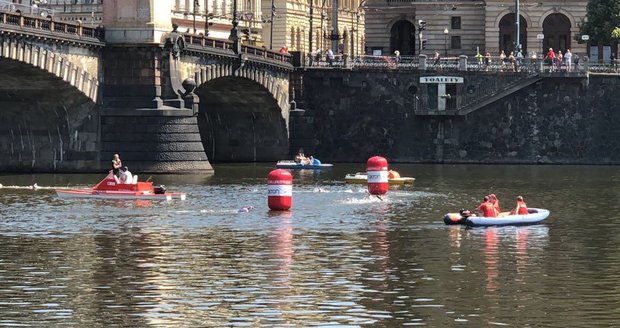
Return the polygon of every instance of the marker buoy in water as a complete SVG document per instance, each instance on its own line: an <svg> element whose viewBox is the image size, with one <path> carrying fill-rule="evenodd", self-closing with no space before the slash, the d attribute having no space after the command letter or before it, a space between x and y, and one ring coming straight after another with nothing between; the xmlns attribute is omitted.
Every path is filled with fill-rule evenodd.
<svg viewBox="0 0 620 328"><path fill-rule="evenodd" d="M382 195L387 193L388 189L388 163L386 159L380 156L375 156L368 159L367 164L367 180L368 190L371 195Z"/></svg>
<svg viewBox="0 0 620 328"><path fill-rule="evenodd" d="M271 210L280 211L285 211L290 209L292 205L292 175L288 170L282 169L271 170L268 176L268 205Z"/></svg>

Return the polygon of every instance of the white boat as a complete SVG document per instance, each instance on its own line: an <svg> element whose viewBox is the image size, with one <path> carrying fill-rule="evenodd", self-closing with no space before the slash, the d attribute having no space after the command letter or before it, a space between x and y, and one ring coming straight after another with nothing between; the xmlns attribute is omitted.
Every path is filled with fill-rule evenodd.
<svg viewBox="0 0 620 328"><path fill-rule="evenodd" d="M328 169L333 167L333 164L304 164L298 163L292 160L281 160L277 162L276 166L277 168L290 169L308 169L315 170Z"/></svg>
<svg viewBox="0 0 620 328"><path fill-rule="evenodd" d="M443 218L445 223L449 225L460 224L464 224L470 226L488 226L511 225L526 225L539 223L545 219L550 215L550 211L546 209L534 208L528 208L528 214L502 215L497 217L469 216L463 216L459 213L447 213Z"/></svg>

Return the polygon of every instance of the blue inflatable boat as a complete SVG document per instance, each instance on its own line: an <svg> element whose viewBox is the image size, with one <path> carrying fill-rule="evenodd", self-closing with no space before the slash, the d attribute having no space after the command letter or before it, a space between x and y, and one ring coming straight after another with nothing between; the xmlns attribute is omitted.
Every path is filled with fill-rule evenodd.
<svg viewBox="0 0 620 328"><path fill-rule="evenodd" d="M443 217L444 221L446 225L462 224L470 226L490 226L513 225L527 225L539 223L548 217L550 213L549 210L536 208L528 208L528 214L514 215L501 215L497 217L486 217L471 215L473 216L464 216L459 213L448 213Z"/></svg>

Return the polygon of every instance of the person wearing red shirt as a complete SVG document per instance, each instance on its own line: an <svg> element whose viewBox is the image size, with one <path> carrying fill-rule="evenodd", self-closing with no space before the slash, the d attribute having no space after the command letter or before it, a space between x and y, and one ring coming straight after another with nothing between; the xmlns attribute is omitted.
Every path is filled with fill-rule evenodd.
<svg viewBox="0 0 620 328"><path fill-rule="evenodd" d="M500 212L501 214L501 210L499 205L499 201L496 196L495 194L490 194L489 197L490 202L492 203L496 211L496 213L498 216Z"/></svg>
<svg viewBox="0 0 620 328"><path fill-rule="evenodd" d="M477 210L479 216L488 217L496 217L497 215L496 211L493 204L490 201L490 200L489 196L485 196L483 201L479 206Z"/></svg>
<svg viewBox="0 0 620 328"><path fill-rule="evenodd" d="M518 196L517 199L516 207L511 211L511 214L518 214L520 215L529 214L527 207L527 205L524 201L522 196Z"/></svg>

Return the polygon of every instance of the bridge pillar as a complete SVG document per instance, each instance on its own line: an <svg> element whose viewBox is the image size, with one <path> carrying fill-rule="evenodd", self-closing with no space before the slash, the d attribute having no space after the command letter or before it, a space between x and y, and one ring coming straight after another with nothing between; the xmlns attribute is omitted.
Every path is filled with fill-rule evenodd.
<svg viewBox="0 0 620 328"><path fill-rule="evenodd" d="M104 54L104 73L102 93L101 129L102 149L101 157L102 165L109 164L113 154L118 153L122 159L133 171L150 172L197 172L213 170L202 145L197 120L198 97L193 93L195 84L181 82L177 63L180 51L184 48L184 40L171 23L172 2L155 0L111 0L104 2L104 20L106 43Z"/></svg>

